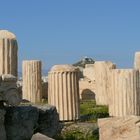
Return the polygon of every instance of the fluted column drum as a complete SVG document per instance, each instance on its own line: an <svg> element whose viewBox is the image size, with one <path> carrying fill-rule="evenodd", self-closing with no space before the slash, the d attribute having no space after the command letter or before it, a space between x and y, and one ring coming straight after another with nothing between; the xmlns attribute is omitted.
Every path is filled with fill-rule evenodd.
<svg viewBox="0 0 140 140"><path fill-rule="evenodd" d="M116 68L116 65L109 61L96 61L94 65L95 70L95 74L96 88L96 95L95 100L96 98L96 104L99 105L107 105L109 104L108 97L111 95L109 95L110 79L111 70Z"/></svg>
<svg viewBox="0 0 140 140"><path fill-rule="evenodd" d="M41 102L42 96L42 91L41 76L41 61L35 60L31 60L29 61L23 61L22 66L22 70L23 86L23 99L25 99L31 102L36 103Z"/></svg>
<svg viewBox="0 0 140 140"><path fill-rule="evenodd" d="M6 30L0 30L0 74L10 74L16 76L17 76L17 62L18 60L17 61L18 57L17 58L18 47L16 37L14 34Z"/></svg>
<svg viewBox="0 0 140 140"><path fill-rule="evenodd" d="M136 52L135 54L134 61L134 67L135 69L139 69L140 71L140 52Z"/></svg>
<svg viewBox="0 0 140 140"><path fill-rule="evenodd" d="M78 69L70 65L54 65L48 75L48 85L49 89L48 96L48 103L52 105L56 106L57 110L59 114L59 117L61 121L68 121L75 120L79 119L79 103L80 105L79 98L79 82L78 84L79 78L78 73L79 73Z"/></svg>
<svg viewBox="0 0 140 140"><path fill-rule="evenodd" d="M111 82L110 91L112 95L110 97L109 112L110 116L117 116L122 117L120 116L135 115L140 115L140 93L139 76L139 72L138 70L128 69L115 69L117 70L112 70L111 78Z"/></svg>

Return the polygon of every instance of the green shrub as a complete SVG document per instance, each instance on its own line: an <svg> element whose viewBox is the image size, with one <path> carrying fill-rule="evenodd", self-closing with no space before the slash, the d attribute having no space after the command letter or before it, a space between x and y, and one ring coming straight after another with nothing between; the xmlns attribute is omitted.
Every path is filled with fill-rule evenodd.
<svg viewBox="0 0 140 140"><path fill-rule="evenodd" d="M91 135L84 136L86 135L81 132L77 130L78 131L75 130L73 131L65 132L64 134L57 136L58 137L54 139L59 140L99 140L99 134L98 130L94 131L94 133L91 137Z"/></svg>
<svg viewBox="0 0 140 140"><path fill-rule="evenodd" d="M98 118L104 118L109 116L108 112L108 108L107 106L97 105L96 104L95 100L90 100L92 101L81 101L80 106L81 121L91 121L96 122Z"/></svg>

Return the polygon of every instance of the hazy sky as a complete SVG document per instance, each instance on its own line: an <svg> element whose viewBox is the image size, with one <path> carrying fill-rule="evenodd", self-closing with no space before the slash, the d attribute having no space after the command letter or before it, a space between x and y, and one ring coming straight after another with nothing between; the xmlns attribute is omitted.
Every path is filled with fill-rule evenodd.
<svg viewBox="0 0 140 140"><path fill-rule="evenodd" d="M16 34L19 46L19 68L21 68L21 61L24 59L38 59L42 60L43 64L43 69L50 68L52 65L57 64L73 63L83 57L88 56L93 58L96 60L110 60L117 64L120 67L133 67L133 62L134 52L140 50L140 0L0 0L0 29L6 29Z"/></svg>

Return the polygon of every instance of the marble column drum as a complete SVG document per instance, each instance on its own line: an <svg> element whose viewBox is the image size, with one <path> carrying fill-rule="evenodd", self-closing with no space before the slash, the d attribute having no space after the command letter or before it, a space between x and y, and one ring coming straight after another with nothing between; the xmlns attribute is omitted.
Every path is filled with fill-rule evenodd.
<svg viewBox="0 0 140 140"><path fill-rule="evenodd" d="M68 121L75 120L79 119L79 108L80 104L79 97L79 75L78 77L79 70L76 68L70 65L54 65L48 75L48 86L49 90L48 95L48 103L52 105L56 106L57 110L59 114L59 119L62 121Z"/></svg>
<svg viewBox="0 0 140 140"><path fill-rule="evenodd" d="M3 74L10 74L16 76L17 76L17 68L18 56L17 58L18 47L16 37L14 34L6 30L0 30L0 72L1 76Z"/></svg>
<svg viewBox="0 0 140 140"><path fill-rule="evenodd" d="M140 52L136 52L135 54L134 61L134 67L135 69L139 69L140 71Z"/></svg>
<svg viewBox="0 0 140 140"><path fill-rule="evenodd" d="M130 69L115 69L117 70L112 70L111 79L110 93L112 94L110 97L109 112L110 116L116 116L120 117L130 115L135 115L139 116L140 114L140 95L139 72L138 70Z"/></svg>
<svg viewBox="0 0 140 140"><path fill-rule="evenodd" d="M41 61L35 60L30 60L28 61L23 61L22 66L22 70L23 86L23 99L25 99L31 102L36 103L41 102L42 96L42 86L41 81L42 83L41 76Z"/></svg>
<svg viewBox="0 0 140 140"><path fill-rule="evenodd" d="M96 89L96 95L95 100L96 98L96 104L99 105L107 105L109 104L108 97L111 95L109 95L110 79L111 70L116 68L116 65L109 61L96 61L94 65L95 73Z"/></svg>

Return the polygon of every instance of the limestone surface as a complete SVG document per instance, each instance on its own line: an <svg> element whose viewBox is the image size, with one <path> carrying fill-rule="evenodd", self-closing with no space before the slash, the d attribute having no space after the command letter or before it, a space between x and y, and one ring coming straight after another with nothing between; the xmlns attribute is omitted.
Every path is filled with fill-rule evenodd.
<svg viewBox="0 0 140 140"><path fill-rule="evenodd" d="M138 116L128 116L124 117L117 117L101 119L98 120L98 124L99 128L100 136L99 135L100 139L98 140L139 140L140 138L140 117Z"/></svg>

